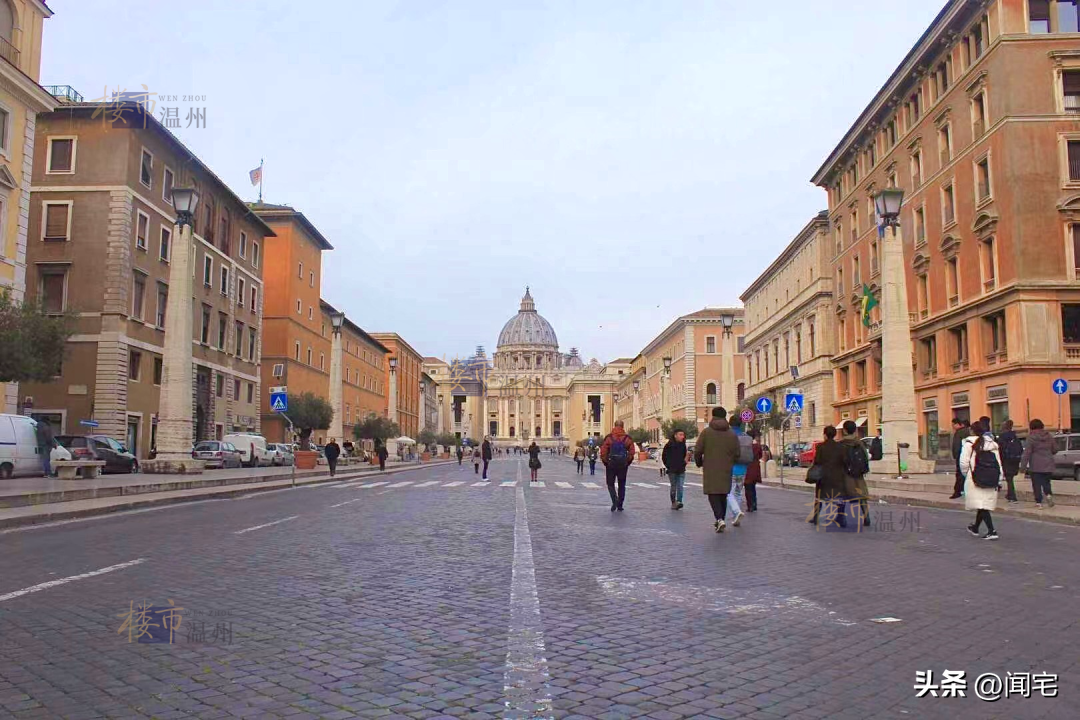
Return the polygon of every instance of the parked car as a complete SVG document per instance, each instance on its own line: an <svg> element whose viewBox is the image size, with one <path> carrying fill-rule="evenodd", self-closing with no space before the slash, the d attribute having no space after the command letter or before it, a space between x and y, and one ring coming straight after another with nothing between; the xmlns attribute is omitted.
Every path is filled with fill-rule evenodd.
<svg viewBox="0 0 1080 720"><path fill-rule="evenodd" d="M787 466L794 467L799 466L799 457L801 453L809 449L812 445L808 442L797 442L787 444L781 459L782 463Z"/></svg>
<svg viewBox="0 0 1080 720"><path fill-rule="evenodd" d="M272 465L289 466L293 465L295 461L293 449L291 445L283 443L268 444L268 448L275 454L272 460Z"/></svg>
<svg viewBox="0 0 1080 720"><path fill-rule="evenodd" d="M810 447L799 454L798 458L798 466L806 468L810 467L813 463L816 455L816 450L821 441L816 441Z"/></svg>
<svg viewBox="0 0 1080 720"><path fill-rule="evenodd" d="M1057 478L1080 480L1080 434L1074 433L1054 435L1054 469L1051 477Z"/></svg>
<svg viewBox="0 0 1080 720"><path fill-rule="evenodd" d="M36 434L36 422L29 417L11 414L0 414L0 478L4 479L19 475L42 475L43 471L41 459L38 453Z"/></svg>
<svg viewBox="0 0 1080 720"><path fill-rule="evenodd" d="M137 473L139 469L138 460L126 447L111 437L100 435L88 435L84 436L70 435L60 435L55 437L56 441L70 452L73 460L95 460L104 462L103 473Z"/></svg>
<svg viewBox="0 0 1080 720"><path fill-rule="evenodd" d="M194 459L205 460L205 468L240 468L243 463L241 453L232 443L223 441L201 441L194 446L192 453Z"/></svg>
<svg viewBox="0 0 1080 720"><path fill-rule="evenodd" d="M222 441L231 443L240 451L244 465L249 467L268 466L272 464L273 455L268 448L268 443L263 435L252 433L233 433L223 436Z"/></svg>

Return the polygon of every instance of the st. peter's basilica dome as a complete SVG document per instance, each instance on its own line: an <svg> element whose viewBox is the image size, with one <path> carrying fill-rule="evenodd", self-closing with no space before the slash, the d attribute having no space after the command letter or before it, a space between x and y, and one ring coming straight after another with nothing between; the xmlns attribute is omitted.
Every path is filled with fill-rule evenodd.
<svg viewBox="0 0 1080 720"><path fill-rule="evenodd" d="M519 312L505 324L499 336L498 343L498 348L513 346L530 346L546 349L558 349L558 342L555 331L547 320L537 313L533 299L527 287L526 292L522 299Z"/></svg>

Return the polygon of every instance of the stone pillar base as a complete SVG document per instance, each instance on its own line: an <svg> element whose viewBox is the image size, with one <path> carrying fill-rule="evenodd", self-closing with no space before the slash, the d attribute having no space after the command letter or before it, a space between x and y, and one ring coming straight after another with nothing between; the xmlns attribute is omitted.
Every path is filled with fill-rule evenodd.
<svg viewBox="0 0 1080 720"><path fill-rule="evenodd" d="M166 457L160 455L152 460L145 460L140 463L140 468L142 472L150 474L175 474L179 475L202 474L205 468L205 461L193 459L189 456Z"/></svg>
<svg viewBox="0 0 1080 720"><path fill-rule="evenodd" d="M898 473L897 455L885 453L881 460L870 462L871 474L875 475L896 477ZM926 460L916 455L908 455L906 477L915 474L934 474L936 462L932 460Z"/></svg>

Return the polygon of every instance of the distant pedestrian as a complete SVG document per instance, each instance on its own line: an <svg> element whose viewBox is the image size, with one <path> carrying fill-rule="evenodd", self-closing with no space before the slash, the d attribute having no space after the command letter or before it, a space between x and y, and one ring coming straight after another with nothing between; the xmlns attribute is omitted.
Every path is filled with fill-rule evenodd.
<svg viewBox="0 0 1080 720"><path fill-rule="evenodd" d="M336 438L330 438L329 442L324 447L324 455L326 458L331 478L335 476L336 468L341 451L340 447L336 441Z"/></svg>
<svg viewBox="0 0 1080 720"><path fill-rule="evenodd" d="M488 480L488 470L489 464L493 457L492 444L490 440L490 436L486 436L481 446L481 456L483 464L482 480Z"/></svg>
<svg viewBox="0 0 1080 720"><path fill-rule="evenodd" d="M1020 464L1024 453L1024 446L1014 429L1014 422L1010 419L1006 419L1002 424L1002 431L997 440L1001 456L1006 484L1006 499L1009 504L1018 504L1014 480L1019 471Z"/></svg>
<svg viewBox="0 0 1080 720"><path fill-rule="evenodd" d="M37 445L41 460L44 477L51 477L52 473L51 464L51 451L57 444L54 438L52 427L47 419L38 420L35 430Z"/></svg>
<svg viewBox="0 0 1080 720"><path fill-rule="evenodd" d="M388 452L385 444L381 444L377 447L376 452L380 468L380 472L385 470L386 462L388 456Z"/></svg>
<svg viewBox="0 0 1080 720"><path fill-rule="evenodd" d="M727 512L732 515L732 526L739 527L744 514L738 500L742 495L748 466L753 462L753 440L745 432L743 428L743 421L739 415L735 415L728 421L732 431L736 435L739 445L740 452L739 457L732 469L732 486L729 494Z"/></svg>
<svg viewBox="0 0 1080 720"><path fill-rule="evenodd" d="M965 484L965 478L963 473L960 468L960 457L963 447L963 440L971 435L971 430L969 422L965 419L957 418L953 418L952 422L953 434L951 448L952 453L955 463L955 476L954 489L950 499L957 499L963 496Z"/></svg>
<svg viewBox="0 0 1080 720"><path fill-rule="evenodd" d="M598 449L595 444L589 446L587 454L590 467L590 475L595 476L596 463L598 458Z"/></svg>
<svg viewBox="0 0 1080 720"><path fill-rule="evenodd" d="M724 532L726 525L727 498L732 486L732 470L739 458L739 442L726 419L726 410L722 407L715 407L712 412L712 419L696 440L694 452L695 463L702 468L702 480L703 492L707 495L715 518L714 527L715 532L720 533Z"/></svg>
<svg viewBox="0 0 1080 720"><path fill-rule="evenodd" d="M534 440L529 446L527 451L529 456L528 466L529 466L531 474L530 482L534 482L538 481L538 472L542 465L539 458L540 450Z"/></svg>
<svg viewBox="0 0 1080 720"><path fill-rule="evenodd" d="M869 492L865 477L870 472L869 456L862 439L858 434L858 427L853 420L848 420L843 423L844 436L840 444L844 446L845 494L853 501L857 498L860 511L858 521L865 526L871 525L869 513Z"/></svg>
<svg viewBox="0 0 1080 720"><path fill-rule="evenodd" d="M606 472L606 482L612 502L611 512L623 511L626 491L627 471L633 460L634 441L625 433L623 420L618 420L601 445L599 453L601 461L605 466Z"/></svg>
<svg viewBox="0 0 1080 720"><path fill-rule="evenodd" d="M670 487L671 508L678 511L684 507L683 498L687 451L685 433L682 429L675 431L673 436L665 445L661 454L662 466L666 469Z"/></svg>
<svg viewBox="0 0 1080 720"><path fill-rule="evenodd" d="M745 479L745 494L748 512L757 512L757 500L756 485L760 483L762 478L762 466L764 451L760 441L760 434L756 429L746 433L751 437L754 460L747 468Z"/></svg>
<svg viewBox="0 0 1080 720"><path fill-rule="evenodd" d="M463 448L461 445L457 445L456 453L459 465L460 467L462 464L464 453Z"/></svg>
<svg viewBox="0 0 1080 720"><path fill-rule="evenodd" d="M995 541L999 537L994 527L991 512L996 509L997 494L1004 477L999 449L995 440L981 420L970 426L974 434L964 439L960 462L961 471L965 474L965 507L969 510L976 510L975 522L966 529L973 535L978 536L981 524L986 523L987 532L983 539Z"/></svg>
<svg viewBox="0 0 1080 720"><path fill-rule="evenodd" d="M474 474L480 474L480 466L482 459L482 454L480 446L475 446L472 451L472 458L474 466Z"/></svg>
<svg viewBox="0 0 1080 720"><path fill-rule="evenodd" d="M1054 507L1051 485L1051 479L1054 468L1054 443L1053 436L1045 430L1044 423L1039 419L1033 419L1029 424L1029 432L1026 444L1022 455L1020 467L1022 472L1030 474L1036 507L1041 509L1044 496L1047 505Z"/></svg>
<svg viewBox="0 0 1080 720"><path fill-rule="evenodd" d="M836 427L829 425L824 428L824 440L817 445L811 469L808 473L808 481L815 476L815 497L811 516L808 520L809 524L818 525L821 507L826 504L830 504L830 508L826 512L826 527L834 520L839 527L846 527L845 503L843 498L845 490L845 460L846 450L836 439L838 431ZM835 512L831 505L836 505Z"/></svg>
<svg viewBox="0 0 1080 720"><path fill-rule="evenodd" d="M575 449L573 457L576 464L577 474L583 475L585 456L584 450L580 446Z"/></svg>

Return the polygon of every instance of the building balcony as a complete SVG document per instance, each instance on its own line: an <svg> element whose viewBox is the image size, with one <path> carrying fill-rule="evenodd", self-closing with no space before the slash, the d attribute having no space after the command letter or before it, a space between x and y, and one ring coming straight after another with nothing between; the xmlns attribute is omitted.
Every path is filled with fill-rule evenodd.
<svg viewBox="0 0 1080 720"><path fill-rule="evenodd" d="M989 292L993 291L996 287L996 278L991 278L983 282L984 290L985 292Z"/></svg>
<svg viewBox="0 0 1080 720"><path fill-rule="evenodd" d="M16 47L6 40L0 37L0 56L9 63L17 68L20 68L20 59L21 53Z"/></svg>
<svg viewBox="0 0 1080 720"><path fill-rule="evenodd" d="M969 370L969 362L966 358L958 361L951 364L951 370L954 375Z"/></svg>
<svg viewBox="0 0 1080 720"><path fill-rule="evenodd" d="M83 96L68 85L50 85L43 88L55 98L74 103L80 103L84 102Z"/></svg>
<svg viewBox="0 0 1080 720"><path fill-rule="evenodd" d="M938 370L936 366L928 368L922 370L922 377L924 380L928 380L937 378L938 374Z"/></svg>
<svg viewBox="0 0 1080 720"><path fill-rule="evenodd" d="M1073 361L1080 361L1080 344L1065 344L1064 347L1066 360Z"/></svg>
<svg viewBox="0 0 1080 720"><path fill-rule="evenodd" d="M987 366L993 366L1006 363L1007 361L1007 350L1003 350L990 352L986 356Z"/></svg>
<svg viewBox="0 0 1080 720"><path fill-rule="evenodd" d="M948 298L949 306L951 307L955 307L959 305L959 299L958 295L953 294Z"/></svg>
<svg viewBox="0 0 1080 720"><path fill-rule="evenodd" d="M882 321L871 322L871 323L868 327L866 336L868 341L872 341L882 336Z"/></svg>
<svg viewBox="0 0 1080 720"><path fill-rule="evenodd" d="M850 396L850 390L846 389L841 389L838 394L841 399L848 399Z"/></svg>

